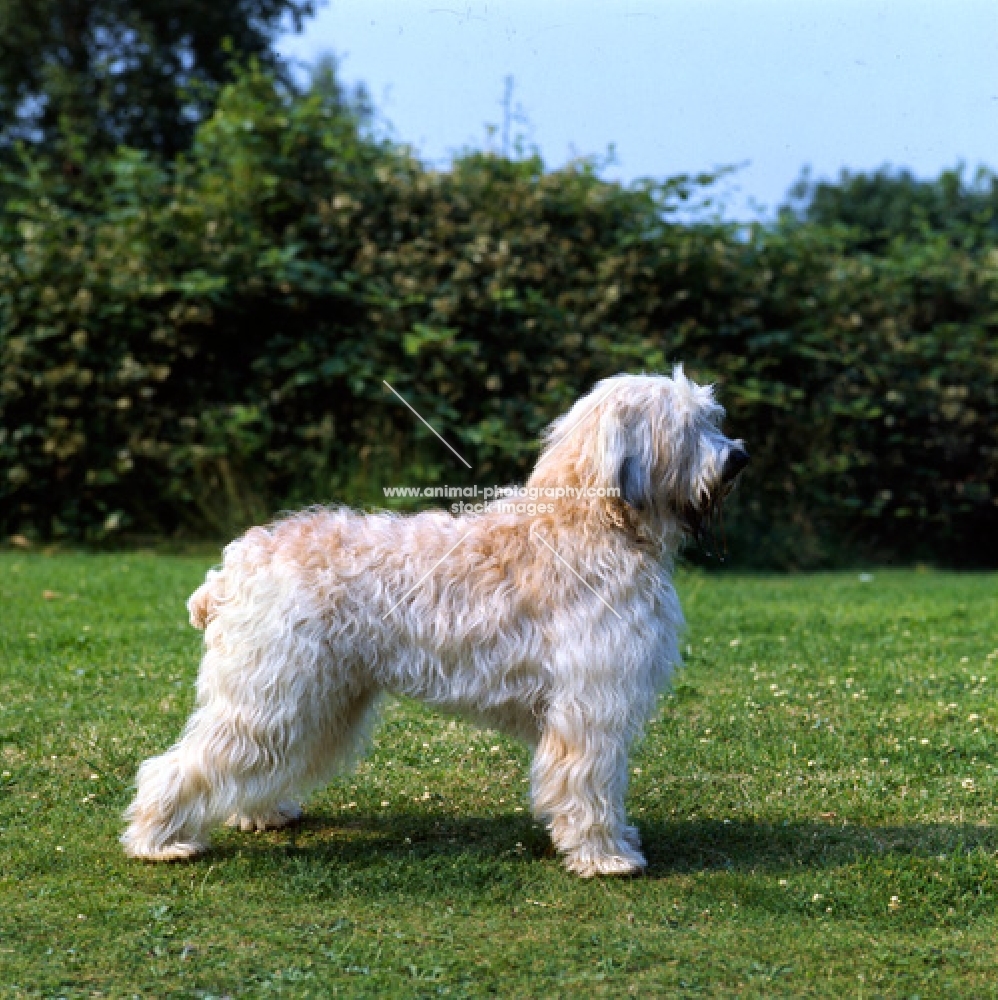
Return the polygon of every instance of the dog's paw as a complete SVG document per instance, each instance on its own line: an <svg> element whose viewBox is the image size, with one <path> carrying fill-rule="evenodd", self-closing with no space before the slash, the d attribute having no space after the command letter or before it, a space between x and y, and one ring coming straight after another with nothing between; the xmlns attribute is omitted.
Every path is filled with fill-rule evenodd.
<svg viewBox="0 0 998 1000"><path fill-rule="evenodd" d="M161 845L151 845L138 843L122 838L126 853L129 857L139 860L153 862L174 862L188 860L196 857L208 850L208 844L194 841L172 842Z"/></svg>
<svg viewBox="0 0 998 1000"><path fill-rule="evenodd" d="M284 828L301 820L303 815L303 810L297 802L289 801L282 801L267 811L249 814L238 812L229 817L225 825L237 828L244 832L271 830Z"/></svg>
<svg viewBox="0 0 998 1000"><path fill-rule="evenodd" d="M633 876L642 874L647 866L647 861L639 850L625 842L619 845L618 849L611 853L582 848L564 855L564 866L570 871L584 878L590 878L600 876Z"/></svg>

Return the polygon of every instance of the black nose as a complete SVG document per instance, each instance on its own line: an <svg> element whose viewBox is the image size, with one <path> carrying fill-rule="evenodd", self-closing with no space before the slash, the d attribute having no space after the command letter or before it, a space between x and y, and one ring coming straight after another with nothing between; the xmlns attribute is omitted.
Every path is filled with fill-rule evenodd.
<svg viewBox="0 0 998 1000"><path fill-rule="evenodd" d="M722 481L726 483L732 482L745 467L749 461L749 454L742 444L736 443L730 449L724 461L722 469Z"/></svg>

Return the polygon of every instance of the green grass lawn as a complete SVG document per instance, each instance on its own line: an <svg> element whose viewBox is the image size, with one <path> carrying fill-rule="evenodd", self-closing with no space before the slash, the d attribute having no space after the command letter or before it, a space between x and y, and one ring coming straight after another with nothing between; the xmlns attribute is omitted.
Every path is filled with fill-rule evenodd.
<svg viewBox="0 0 998 1000"><path fill-rule="evenodd" d="M689 623L686 667L634 755L630 810L642 833L651 868L644 879L581 881L564 872L526 807L526 751L513 743L406 703L388 703L366 761L313 798L301 828L265 834L219 831L214 852L191 864L152 866L126 860L116 842L136 765L174 740L190 707L201 636L187 626L184 602L209 560L149 555L1 554L0 564L0 980L4 996L577 997L581 996L902 997L998 996L998 836L994 804L998 778L998 576L903 572L785 577L685 574L678 580Z"/></svg>

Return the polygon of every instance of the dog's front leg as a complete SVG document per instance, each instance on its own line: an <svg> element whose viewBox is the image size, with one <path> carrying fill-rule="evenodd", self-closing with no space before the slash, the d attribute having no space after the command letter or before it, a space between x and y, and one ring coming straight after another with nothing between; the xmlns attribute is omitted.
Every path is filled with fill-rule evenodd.
<svg viewBox="0 0 998 1000"><path fill-rule="evenodd" d="M585 720L581 709L550 712L532 763L532 790L534 813L547 823L554 845L563 856L567 868L583 877L637 874L646 867L637 831L626 824L624 801L627 785L628 736L607 726L596 726Z"/></svg>

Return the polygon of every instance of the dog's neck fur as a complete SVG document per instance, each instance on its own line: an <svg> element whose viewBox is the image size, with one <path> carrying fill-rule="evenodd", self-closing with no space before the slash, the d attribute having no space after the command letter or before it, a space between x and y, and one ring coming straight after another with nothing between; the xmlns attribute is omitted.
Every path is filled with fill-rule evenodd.
<svg viewBox="0 0 998 1000"><path fill-rule="evenodd" d="M676 519L668 513L656 509L638 511L616 495L591 499L577 497L558 499L553 514L545 515L555 522L563 521L574 531L580 531L593 540L602 533L625 534L634 545L656 560L670 565L682 539L682 531ZM526 484L527 488L552 489L568 487L574 490L605 487L593 469L591 458L584 454L582 441L566 441L560 446L543 453Z"/></svg>

